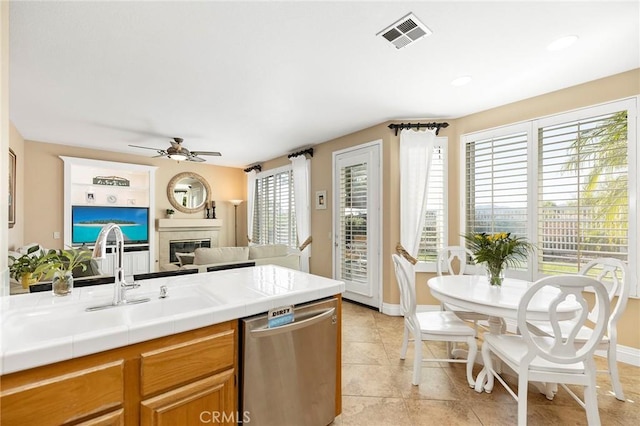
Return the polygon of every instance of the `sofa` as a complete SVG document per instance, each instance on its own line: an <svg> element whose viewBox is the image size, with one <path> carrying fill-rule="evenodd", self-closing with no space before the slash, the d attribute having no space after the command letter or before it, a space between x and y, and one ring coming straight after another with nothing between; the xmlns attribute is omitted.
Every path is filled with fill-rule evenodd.
<svg viewBox="0 0 640 426"><path fill-rule="evenodd" d="M175 270L198 269L198 272L207 272L207 268L215 266L224 266L229 265L254 263L257 265L272 264L298 270L300 269L299 254L289 252L289 248L285 245L277 244L272 245L260 245L245 247L232 247L198 248L192 253L175 253L181 263L162 265L162 270Z"/></svg>

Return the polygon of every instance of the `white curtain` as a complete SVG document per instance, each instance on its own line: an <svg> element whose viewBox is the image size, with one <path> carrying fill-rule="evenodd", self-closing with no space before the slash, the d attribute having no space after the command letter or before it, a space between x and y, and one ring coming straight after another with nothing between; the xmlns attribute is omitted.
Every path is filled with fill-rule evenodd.
<svg viewBox="0 0 640 426"><path fill-rule="evenodd" d="M411 256L417 259L421 236L425 221L427 197L427 184L436 137L435 129L427 131L402 130L400 137L400 196L401 234L400 243Z"/></svg>
<svg viewBox="0 0 640 426"><path fill-rule="evenodd" d="M256 170L252 170L247 173L247 206L246 204L247 212L247 235L250 246L253 236L254 210L255 201L255 197L256 177L257 173Z"/></svg>
<svg viewBox="0 0 640 426"><path fill-rule="evenodd" d="M299 155L291 158L292 166L295 205L296 223L296 229L299 245L303 244L311 235L310 222L310 214L311 210L310 205L311 198L310 193L310 161L303 155ZM307 244L300 254L300 269L305 272L309 272L309 259L311 255L311 244Z"/></svg>

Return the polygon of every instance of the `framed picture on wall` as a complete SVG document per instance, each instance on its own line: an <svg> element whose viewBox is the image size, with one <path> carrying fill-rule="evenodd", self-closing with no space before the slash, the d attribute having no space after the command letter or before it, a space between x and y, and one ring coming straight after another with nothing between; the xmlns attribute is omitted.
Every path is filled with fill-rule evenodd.
<svg viewBox="0 0 640 426"><path fill-rule="evenodd" d="M16 156L13 150L9 149L9 177L8 182L9 186L8 191L8 220L9 228L12 228L15 224L16 198Z"/></svg>

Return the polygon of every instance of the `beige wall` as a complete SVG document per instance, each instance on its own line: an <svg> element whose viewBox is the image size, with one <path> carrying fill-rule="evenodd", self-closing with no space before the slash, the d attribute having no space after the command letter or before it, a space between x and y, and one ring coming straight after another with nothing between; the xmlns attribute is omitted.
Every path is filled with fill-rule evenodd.
<svg viewBox="0 0 640 426"><path fill-rule="evenodd" d="M6 200L8 184L8 149L10 145L9 140L9 128L10 124L9 119L9 104L8 100L9 84L9 2L3 1L0 4L0 188L5 188L0 191L0 195ZM8 294L9 282L8 259L6 256L0 256L0 296ZM0 253L5 253L8 249L8 242L9 236L7 226L0 226ZM8 220L8 209L3 208L0 211L0 223L5 224Z"/></svg>
<svg viewBox="0 0 640 426"><path fill-rule="evenodd" d="M211 187L212 193L211 199L216 201L216 217L224 221L219 241L221 246L234 245L234 227L233 206L226 200L235 199L244 199L246 191L246 177L241 169L168 160L81 148L55 144L26 141L24 145L24 214L16 218L25 224L23 243L37 242L48 248L61 248L64 240L63 231L63 179L64 171L63 162L58 156L66 156L117 162L140 164L158 167L155 177L155 218L163 218L165 209L171 207L166 194L166 188L172 177L181 172L187 171L197 173L204 177ZM238 245L246 245L246 227L245 210L242 204L238 209ZM204 212L189 214L176 212L175 218L205 217ZM61 239L53 239L53 232L61 232ZM157 252L155 258L157 263Z"/></svg>
<svg viewBox="0 0 640 426"><path fill-rule="evenodd" d="M24 216L25 193L24 178L25 174L23 173L25 164L24 148L25 144L23 138L12 123L10 123L10 134L9 145L16 155L16 196L15 200L16 204L16 210L15 214L16 220L14 227L8 230L8 246L9 250L13 250L18 247L24 245L24 220L21 220Z"/></svg>

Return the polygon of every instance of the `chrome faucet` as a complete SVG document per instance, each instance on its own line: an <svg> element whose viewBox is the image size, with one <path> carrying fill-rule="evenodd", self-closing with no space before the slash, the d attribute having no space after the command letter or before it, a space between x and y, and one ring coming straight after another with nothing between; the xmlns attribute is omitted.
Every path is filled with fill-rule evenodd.
<svg viewBox="0 0 640 426"><path fill-rule="evenodd" d="M134 304L146 302L150 300L149 298L135 299L127 299L126 294L128 289L140 287L139 283L127 284L125 279L124 262L124 236L120 227L114 223L107 223L101 230L96 240L93 252L93 257L99 259L106 257L107 236L113 231L116 239L116 265L113 301L111 304L92 307L87 308L87 311L91 311L109 308L127 304Z"/></svg>

